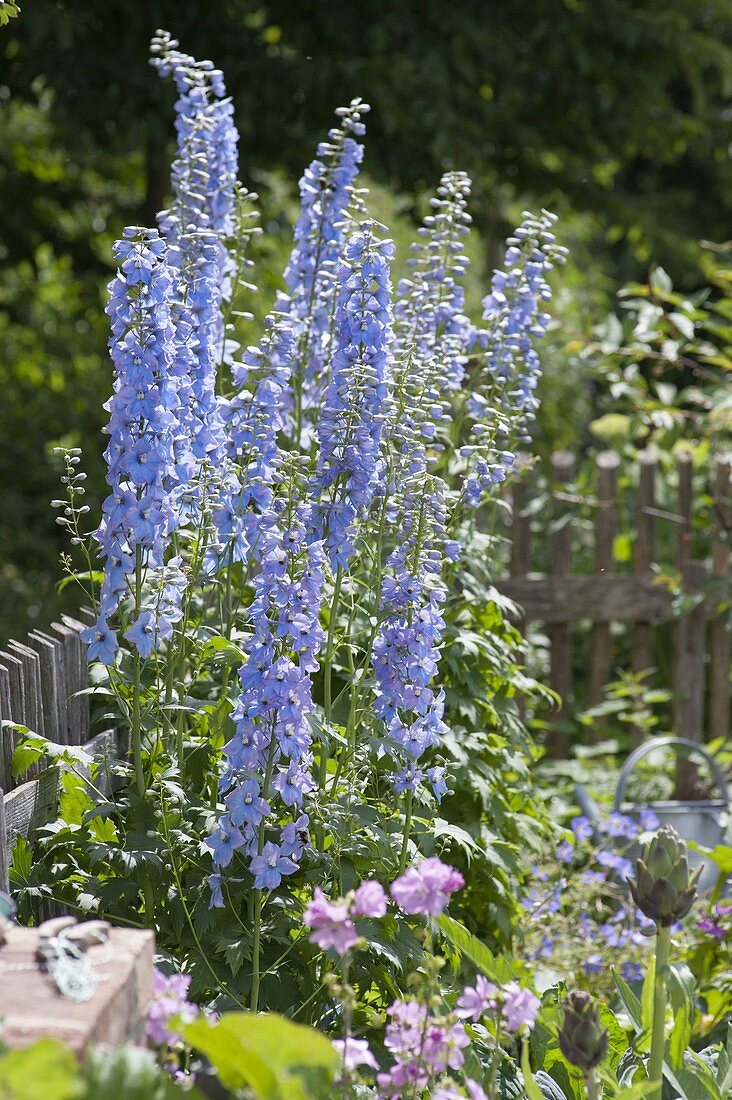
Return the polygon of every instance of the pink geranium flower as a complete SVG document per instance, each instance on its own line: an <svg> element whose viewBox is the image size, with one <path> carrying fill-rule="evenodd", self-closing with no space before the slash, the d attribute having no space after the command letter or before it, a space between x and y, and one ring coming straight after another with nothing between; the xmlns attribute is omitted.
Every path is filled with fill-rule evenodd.
<svg viewBox="0 0 732 1100"><path fill-rule="evenodd" d="M444 863L438 857L432 857L415 866L410 867L391 884L391 896L407 913L435 916L441 915L449 901L450 895L461 888L464 884L463 876L454 868Z"/></svg>

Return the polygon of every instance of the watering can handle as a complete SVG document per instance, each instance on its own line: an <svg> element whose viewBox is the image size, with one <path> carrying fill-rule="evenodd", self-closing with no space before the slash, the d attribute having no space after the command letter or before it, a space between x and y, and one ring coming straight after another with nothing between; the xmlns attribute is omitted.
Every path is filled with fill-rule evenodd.
<svg viewBox="0 0 732 1100"><path fill-rule="evenodd" d="M723 773L716 760L704 747L697 743L683 738L660 737L649 740L634 750L626 760L621 769L616 790L614 807L617 812L622 804L628 779L637 762L655 749L668 746L685 747L695 754L704 758L709 765L720 791L723 801L729 806L729 795L727 782Z"/></svg>

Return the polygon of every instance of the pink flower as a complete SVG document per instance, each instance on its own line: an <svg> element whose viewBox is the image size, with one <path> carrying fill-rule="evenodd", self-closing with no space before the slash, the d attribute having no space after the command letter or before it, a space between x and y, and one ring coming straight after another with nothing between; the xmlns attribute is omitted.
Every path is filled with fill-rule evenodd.
<svg viewBox="0 0 732 1100"><path fill-rule="evenodd" d="M446 1083L431 1092L431 1100L463 1100L463 1096L452 1083Z"/></svg>
<svg viewBox="0 0 732 1100"><path fill-rule="evenodd" d="M457 1016L463 1019L471 1018L477 1020L486 1010L495 1008L496 1004L495 996L497 992L497 987L482 975L478 975L475 987L467 986L457 1002L456 1011Z"/></svg>
<svg viewBox="0 0 732 1100"><path fill-rule="evenodd" d="M186 999L191 980L190 976L180 974L166 975L158 969L153 968L153 999L149 1007L146 1025L146 1036L157 1046L171 1046L179 1041L180 1036L169 1028L173 1019L178 1017L185 1022L190 1022L195 1018L197 1010L195 1005L189 1003Z"/></svg>
<svg viewBox="0 0 732 1100"><path fill-rule="evenodd" d="M396 1000L387 1011L391 1022L387 1025L384 1046L397 1056L408 1055L412 1053L419 1053L422 1041L422 1037L427 1015L426 1007L421 1005L414 1001L404 1001Z"/></svg>
<svg viewBox="0 0 732 1100"><path fill-rule="evenodd" d="M421 1054L423 1060L437 1072L445 1072L448 1068L457 1069L464 1063L463 1049L470 1043L462 1023L446 1024L436 1020L429 1024L424 1035Z"/></svg>
<svg viewBox="0 0 732 1100"><path fill-rule="evenodd" d="M309 939L323 950L334 948L339 955L344 955L354 946L358 939L354 925L349 916L348 907L345 902L335 903L329 901L320 888L316 887L313 898L306 909L303 918L304 923L313 930Z"/></svg>
<svg viewBox="0 0 732 1100"><path fill-rule="evenodd" d="M525 1026L530 1030L534 1025L540 1006L540 1001L530 990L520 987L517 982L510 982L503 989L503 1003L502 1010L506 1028L509 1032L517 1033Z"/></svg>
<svg viewBox="0 0 732 1100"><path fill-rule="evenodd" d="M378 1069L378 1064L370 1050L366 1040L356 1039L349 1036L346 1040L333 1040L332 1045L340 1055L346 1071L351 1072L355 1070L360 1066L368 1066L374 1069Z"/></svg>
<svg viewBox="0 0 732 1100"><path fill-rule="evenodd" d="M463 876L455 868L443 863L438 857L432 857L415 866L410 867L391 884L391 896L408 914L441 915L447 904L452 893L460 889L464 884Z"/></svg>
<svg viewBox="0 0 732 1100"><path fill-rule="evenodd" d="M387 908L387 897L382 887L378 882L371 880L365 880L357 889L354 894L353 915L367 917L381 917L385 915Z"/></svg>
<svg viewBox="0 0 732 1100"><path fill-rule="evenodd" d="M465 1083L470 1100L488 1100L488 1098L482 1087L478 1083L471 1079L466 1079Z"/></svg>
<svg viewBox="0 0 732 1100"><path fill-rule="evenodd" d="M401 1098L406 1090L413 1095L424 1089L428 1082L429 1078L427 1071L419 1062L411 1061L405 1063L399 1062L387 1073L382 1073L377 1076L377 1082L379 1087L380 1095L390 1097Z"/></svg>

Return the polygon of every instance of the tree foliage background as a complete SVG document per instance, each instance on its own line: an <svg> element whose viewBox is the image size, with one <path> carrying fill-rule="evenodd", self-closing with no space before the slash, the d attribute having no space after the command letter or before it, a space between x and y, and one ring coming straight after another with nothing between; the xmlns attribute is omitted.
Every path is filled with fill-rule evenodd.
<svg viewBox="0 0 732 1100"><path fill-rule="evenodd" d="M727 0L419 0L330 4L322 0L151 0L139 5L71 0L28 0L19 16L0 28L0 483L0 639L46 621L56 608L55 584L62 545L47 502L57 493L52 445L61 440L84 447L92 507L104 491L100 432L112 374L106 356L105 286L111 274L111 244L125 223L150 223L165 200L173 134L172 93L147 66L148 39L157 27L167 27L195 56L212 58L224 71L236 108L243 178L261 193L268 245L259 257L262 276L274 289L287 252L298 176L339 105L358 95L372 103L366 173L376 184L376 198L400 233L419 215L442 170L451 166L468 170L475 180L476 272L489 272L512 219L522 206L548 206L562 215L562 234L574 257L560 300L561 336L547 364L555 395L539 428L548 443L579 440L592 398L579 395L566 345L581 341L609 307L618 285L660 263L683 290L704 284L704 254L698 240L723 241L732 226L732 167L729 156L732 110L732 4Z"/></svg>

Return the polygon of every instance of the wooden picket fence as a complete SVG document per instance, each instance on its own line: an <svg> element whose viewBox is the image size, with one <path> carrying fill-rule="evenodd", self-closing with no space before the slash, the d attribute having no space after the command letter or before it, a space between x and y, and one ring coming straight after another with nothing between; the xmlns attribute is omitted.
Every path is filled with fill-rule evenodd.
<svg viewBox="0 0 732 1100"><path fill-rule="evenodd" d="M105 731L90 738L90 712L88 695L83 693L88 686L87 648L80 635L86 624L67 616L62 616L62 622L53 624L49 632L33 631L23 643L11 640L0 654L0 722L24 726L58 745L82 746L90 756L112 756L116 748L115 731ZM28 837L34 829L54 818L57 810L60 768L33 764L19 784L12 775L12 756L20 734L5 723L0 728L0 889L7 889L10 853L18 836Z"/></svg>
<svg viewBox="0 0 732 1100"><path fill-rule="evenodd" d="M630 507L635 532L632 566L628 573L616 572L613 552L621 497L618 486L619 456L609 450L597 456L596 496L589 501L571 493L576 461L570 452L556 452L551 459L551 485L553 532L550 536L550 569L548 574L532 573L530 517L526 505L531 493L530 474L513 483L510 577L496 582L496 588L520 606L522 621L539 621L545 623L551 646L550 685L563 698L562 710L549 747L554 755L563 755L567 739L560 720L567 716L573 689L575 624L583 621L592 623L586 662L589 672L589 704L598 704L613 675L614 644L611 623L627 623L630 631L630 668L638 674L655 666L655 632L659 623L671 622L673 638L673 722L676 734L696 741L728 737L730 730L730 636L720 612L724 601L708 582L713 578L718 589L727 586L726 601L729 595L731 511L729 455L717 458L709 487L713 517L708 560L693 560L691 553L693 508L691 455L682 452L678 457L675 511L657 508L658 458L651 450L639 453L635 500L623 495L622 504ZM667 586L658 583L655 562L657 524L664 522L675 525L675 564L685 592L699 598L691 610L679 616L676 599ZM573 507L589 504L594 508L594 560L592 573L573 572Z"/></svg>
<svg viewBox="0 0 732 1100"><path fill-rule="evenodd" d="M561 756L568 745L562 721L572 701L575 627L579 622L592 623L585 663L589 671L589 704L599 703L616 665L611 623L626 623L630 632L630 667L637 673L655 666L655 632L660 623L672 624L674 657L672 681L675 733L693 740L727 738L730 731L730 635L720 615L720 595L706 591L708 581L729 582L732 517L729 457L717 458L709 489L714 517L707 560L694 560L691 553L693 507L691 458L681 453L677 465L678 485L674 512L657 508L658 458L650 451L638 455L637 489L633 501L618 491L620 456L610 451L598 455L596 495L589 501L571 493L576 461L569 452L553 455L551 486L553 523L549 573L532 573L530 517L526 504L531 495L530 475L513 482L510 577L496 581L496 588L519 606L521 620L545 623L551 644L550 685L564 701L549 749ZM65 616L47 632L33 631L23 643L11 641L0 655L0 720L23 725L58 744L83 746L89 754L114 758L117 749L115 732L106 731L91 739L86 647L79 636L85 624ZM12 777L11 761L17 734L0 726L0 888L7 888L9 855L16 840L54 817L58 800L59 768L34 769L19 786ZM679 616L674 595L655 579L656 525L662 522L675 525L675 562L685 592L700 597L689 612ZM573 572L574 541L573 508L590 504L594 511L594 560L592 573ZM631 507L634 535L632 568L626 573L616 571L613 551L620 505Z"/></svg>

